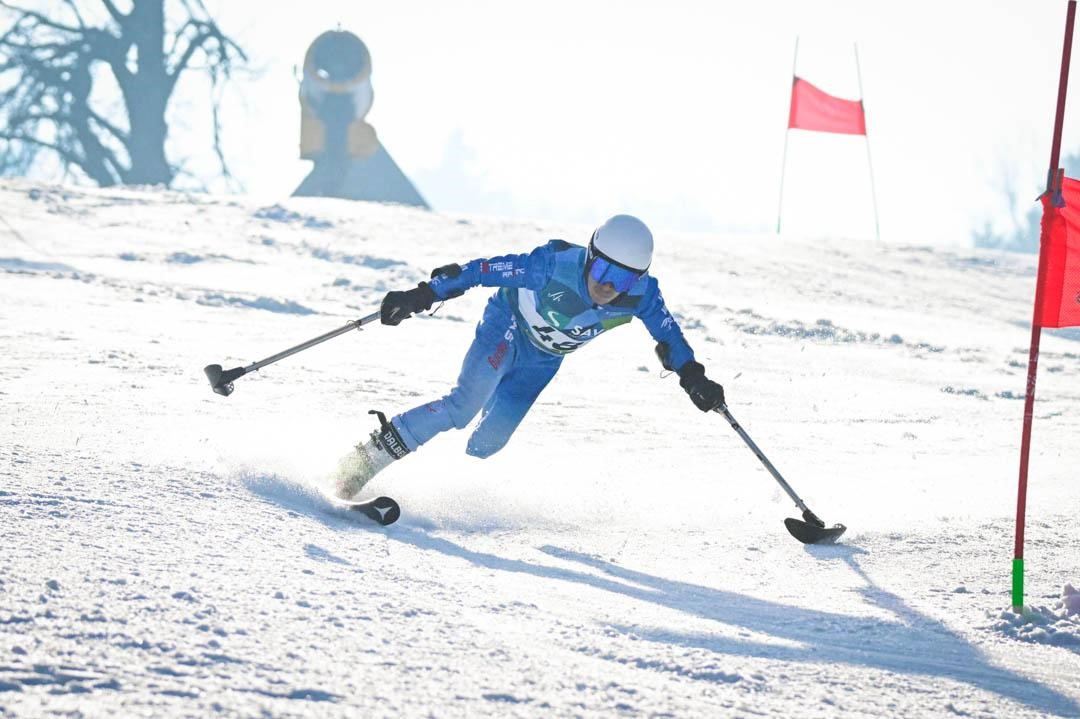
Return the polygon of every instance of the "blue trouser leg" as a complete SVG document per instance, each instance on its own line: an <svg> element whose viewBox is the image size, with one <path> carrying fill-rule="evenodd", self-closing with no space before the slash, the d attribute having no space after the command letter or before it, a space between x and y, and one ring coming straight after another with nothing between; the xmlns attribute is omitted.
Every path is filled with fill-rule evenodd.
<svg viewBox="0 0 1080 719"><path fill-rule="evenodd" d="M522 347L516 364L500 381L484 408L482 418L471 436L466 450L467 454L482 458L492 455L503 447L529 410L540 393L555 375L561 363L561 357L545 355L531 348ZM530 353L538 356L529 358Z"/></svg>
<svg viewBox="0 0 1080 719"><path fill-rule="evenodd" d="M440 399L421 405L395 417L392 421L409 450L415 450L436 435L451 428L465 428L492 396L500 381L510 370L517 356L519 343L526 340L517 333L515 320L509 310L494 300L488 304L481 322L477 326L475 338L466 355L455 387L445 396Z"/></svg>

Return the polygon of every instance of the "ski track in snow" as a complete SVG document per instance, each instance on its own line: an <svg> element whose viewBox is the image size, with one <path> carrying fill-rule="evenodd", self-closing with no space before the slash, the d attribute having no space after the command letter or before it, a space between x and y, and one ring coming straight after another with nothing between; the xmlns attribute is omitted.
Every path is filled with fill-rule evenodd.
<svg viewBox="0 0 1080 719"><path fill-rule="evenodd" d="M838 547L801 547L784 532L780 520L796 511L746 448L718 418L696 414L672 378L660 380L650 340L641 328L612 333L570 359L505 450L484 462L464 456L465 433L449 433L379 476L370 489L401 502L402 520L383 529L326 499L318 486L339 455L371 429L370 407L392 413L447 391L489 292L479 287L428 317L349 334L241 379L229 399L210 393L201 366L247 364L371 312L388 289L411 287L445 262L528 249L553 236L580 241L590 229L443 216L392 206L296 199L273 205L171 192L75 189L4 180L0 188L0 323L0 547L0 716L313 716L1080 716L1080 602L1061 588L1080 577L1075 440L1080 427L1080 335L1048 332L1043 341L1027 532L1029 605L1022 616L1008 612L1013 509L1034 259L982 251L968 253L867 243L660 235L655 267L667 300L707 368L727 389L732 411L817 513L851 527Z"/></svg>

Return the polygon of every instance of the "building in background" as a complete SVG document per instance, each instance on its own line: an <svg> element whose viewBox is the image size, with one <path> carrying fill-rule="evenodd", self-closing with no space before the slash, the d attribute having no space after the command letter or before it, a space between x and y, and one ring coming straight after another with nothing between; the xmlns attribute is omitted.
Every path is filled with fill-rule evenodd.
<svg viewBox="0 0 1080 719"><path fill-rule="evenodd" d="M364 120L373 102L370 52L358 36L346 31L336 30L323 33L315 39L306 52L299 94L301 109L301 158L315 162L312 170L294 192L294 196L319 196L368 201L389 202L429 208L426 202L379 141L374 127Z"/></svg>

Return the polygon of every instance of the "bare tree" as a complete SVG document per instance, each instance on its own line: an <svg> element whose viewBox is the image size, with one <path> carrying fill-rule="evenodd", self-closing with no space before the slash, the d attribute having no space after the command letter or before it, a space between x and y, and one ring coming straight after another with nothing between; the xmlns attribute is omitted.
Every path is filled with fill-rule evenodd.
<svg viewBox="0 0 1080 719"><path fill-rule="evenodd" d="M166 155L165 144L168 133L167 112L171 96L182 73L195 69L208 73L214 91L247 57L241 48L220 30L201 0L133 0L123 9L113 0L53 0L47 13L0 0L0 6L13 21L0 35L0 172L25 173L40 152L52 152L66 168L77 168L100 186L123 184L172 184L179 169ZM119 90L123 113L104 108L98 96L111 86L109 74ZM213 92L212 117L215 149L224 174L229 175L221 149L217 97Z"/></svg>
<svg viewBox="0 0 1080 719"><path fill-rule="evenodd" d="M1042 207L1037 197L1038 190L1032 188L1026 193L1019 193L1012 175L1013 167L1007 163L1003 163L1001 173L1002 179L998 188L1009 210L1012 227L1005 233L996 231L990 222L984 222L983 228L973 231L974 246L1028 253L1038 253L1040 248ZM1080 151L1072 153L1067 153L1060 161L1067 177L1080 178Z"/></svg>

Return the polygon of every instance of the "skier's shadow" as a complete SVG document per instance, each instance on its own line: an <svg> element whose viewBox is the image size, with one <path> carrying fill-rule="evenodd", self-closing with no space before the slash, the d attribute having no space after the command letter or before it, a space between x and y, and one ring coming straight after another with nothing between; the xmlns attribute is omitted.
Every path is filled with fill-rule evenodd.
<svg viewBox="0 0 1080 719"><path fill-rule="evenodd" d="M717 653L785 661L852 665L909 675L938 676L980 688L1040 711L1067 716L1080 716L1080 706L1073 699L1018 674L991 664L977 649L939 621L910 608L902 598L877 586L855 560L864 550L847 546L807 549L820 560L841 559L867 584L860 591L867 600L899 617L900 621L854 616L792 606L727 591L646 574L588 555L552 546L541 547L541 551L554 558L598 570L601 574L507 558L468 549L444 538L434 537L419 528L401 527L387 537L422 548L461 558L481 567L588 585L596 588L803 645L797 647L722 637L712 634L671 632L626 625L611 628L654 642L697 648Z"/></svg>

